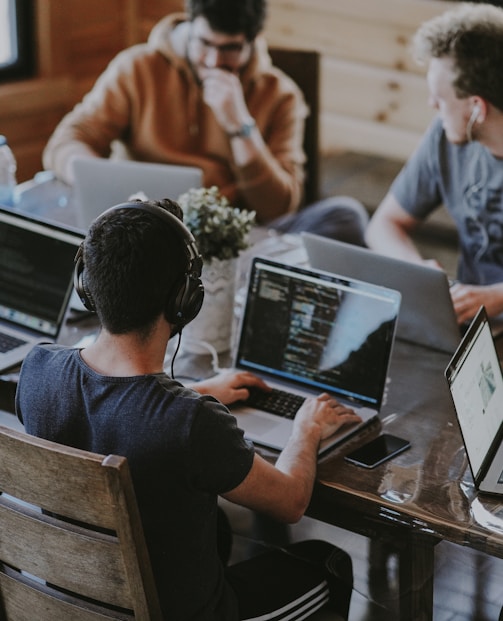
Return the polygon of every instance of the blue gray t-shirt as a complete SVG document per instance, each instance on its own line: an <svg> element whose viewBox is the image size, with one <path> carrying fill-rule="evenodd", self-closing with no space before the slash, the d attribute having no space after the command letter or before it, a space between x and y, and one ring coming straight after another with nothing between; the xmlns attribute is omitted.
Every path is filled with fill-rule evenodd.
<svg viewBox="0 0 503 621"><path fill-rule="evenodd" d="M238 620L235 599L223 576L223 569L218 559L216 533L217 496L234 488L244 480L251 468L254 454L253 446L245 440L233 417L225 407L211 397L204 397L162 374L127 377L107 377L95 372L84 363L78 350L55 345L37 346L28 356L22 366L16 398L16 409L28 433L67 445L103 454L115 454L127 457L132 476L161 602L166 618L195 621Z"/></svg>
<svg viewBox="0 0 503 621"><path fill-rule="evenodd" d="M440 119L436 119L431 125L416 150L391 186L391 193L403 208L414 217L424 219L433 211L444 204L455 222L459 234L460 254L458 266L458 278L462 283L483 285L503 282L503 160L493 156L488 149L476 141L461 145L452 144L447 139Z"/></svg>

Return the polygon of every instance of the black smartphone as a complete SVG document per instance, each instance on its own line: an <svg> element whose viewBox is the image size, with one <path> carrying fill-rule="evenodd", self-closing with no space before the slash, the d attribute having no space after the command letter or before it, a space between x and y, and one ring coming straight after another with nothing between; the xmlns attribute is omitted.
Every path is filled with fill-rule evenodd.
<svg viewBox="0 0 503 621"><path fill-rule="evenodd" d="M397 455L411 447L409 441L394 435L385 433L374 439L345 456L345 459L349 462L367 468L373 468Z"/></svg>

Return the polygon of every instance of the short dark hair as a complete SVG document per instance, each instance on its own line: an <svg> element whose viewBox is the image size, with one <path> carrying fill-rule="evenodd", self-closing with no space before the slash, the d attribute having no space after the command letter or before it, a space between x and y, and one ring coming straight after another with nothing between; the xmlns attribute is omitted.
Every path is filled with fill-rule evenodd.
<svg viewBox="0 0 503 621"><path fill-rule="evenodd" d="M451 58L454 64L455 78L452 84L459 99L478 94L503 112L503 82L501 75L503 64L503 9L484 4L461 3L462 4L424 23L418 30L412 42L416 58L420 62L425 62L432 58Z"/></svg>
<svg viewBox="0 0 503 621"><path fill-rule="evenodd" d="M144 337L148 335L154 323L163 312L176 283L180 281L188 265L188 258L179 233L160 217L141 209L119 208L107 212L95 220L91 226L84 242L85 284L95 304L97 314L103 326L113 334L124 334L130 332L137 332ZM166 199L155 203L182 219L182 211L177 203Z"/></svg>
<svg viewBox="0 0 503 621"><path fill-rule="evenodd" d="M263 28L266 16L266 0L186 0L186 8L191 20L200 17L204 17L214 31L232 35L243 33L248 41L253 41Z"/></svg>

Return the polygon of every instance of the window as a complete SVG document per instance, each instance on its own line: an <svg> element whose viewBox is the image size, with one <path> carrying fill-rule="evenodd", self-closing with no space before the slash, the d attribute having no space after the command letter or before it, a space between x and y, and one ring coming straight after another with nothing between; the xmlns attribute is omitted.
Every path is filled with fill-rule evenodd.
<svg viewBox="0 0 503 621"><path fill-rule="evenodd" d="M33 0L0 0L0 81L4 82L29 76L33 71L33 51L35 47L33 36Z"/></svg>

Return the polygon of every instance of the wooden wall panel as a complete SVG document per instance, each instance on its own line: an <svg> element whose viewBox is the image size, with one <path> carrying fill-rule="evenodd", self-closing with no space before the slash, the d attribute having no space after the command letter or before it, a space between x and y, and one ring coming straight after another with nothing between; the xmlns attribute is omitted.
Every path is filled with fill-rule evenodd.
<svg viewBox="0 0 503 621"><path fill-rule="evenodd" d="M325 113L339 114L378 123L389 124L406 129L421 132L433 117L433 113L427 104L428 92L426 81L423 76L395 70L371 67L365 64L338 60L331 58L324 58L321 64L321 108Z"/></svg>
<svg viewBox="0 0 503 621"><path fill-rule="evenodd" d="M37 42L37 64L38 66L37 77L48 79L66 73L68 68L66 57L64 53L66 40L66 23L64 5L63 3L55 3L48 0L35 0Z"/></svg>
<svg viewBox="0 0 503 621"><path fill-rule="evenodd" d="M404 25L398 25L369 20L366 16L338 14L336 10L337 2L333 1L333 11L317 11L313 8L292 7L279 2L273 3L274 7L271 11L267 29L268 40L275 45L280 45L294 49L301 40L303 48L319 50L325 56L372 64L376 66L412 71L418 71L408 52L408 42L415 28Z"/></svg>
<svg viewBox="0 0 503 621"><path fill-rule="evenodd" d="M321 150L325 153L344 149L381 155L405 160L411 153L425 129L433 118L434 112L427 104L428 92L426 82L423 76L398 70L378 68L360 63L337 60L325 57L321 65L321 88L320 107L322 111L320 145Z"/></svg>
<svg viewBox="0 0 503 621"><path fill-rule="evenodd" d="M137 41L137 27L130 18L135 8L135 4L130 0L74 0L68 3L67 20L67 33L65 43L65 47L69 73L75 81L79 98L82 90L79 86L79 81L94 81L99 74L104 70L110 59L123 49Z"/></svg>
<svg viewBox="0 0 503 621"><path fill-rule="evenodd" d="M61 78L41 79L0 86L0 133L4 133L8 138L16 157L18 165L18 180L23 181L31 177L42 168L41 157L43 148L53 130L67 109L68 93L71 88L71 80L61 76Z"/></svg>
<svg viewBox="0 0 503 621"><path fill-rule="evenodd" d="M149 1L142 2L139 9L142 19L150 20L153 24L167 14L175 12L183 12L185 4L184 0L147 0Z"/></svg>
<svg viewBox="0 0 503 621"><path fill-rule="evenodd" d="M324 152L350 149L355 151L407 159L433 116L427 104L427 90L424 77L425 69L416 64L410 53L410 40L420 23L452 7L452 2L437 0L300 0L271 0L266 32L269 43L278 46L318 50L322 54L320 145Z"/></svg>
<svg viewBox="0 0 503 621"><path fill-rule="evenodd" d="M149 0L145 2L142 2L139 8L141 28L141 34L144 41L154 25L164 16L174 12L184 12L184 0Z"/></svg>
<svg viewBox="0 0 503 621"><path fill-rule="evenodd" d="M18 181L24 181L41 169L41 156L43 148L59 120L88 90L113 56L121 50L139 40L139 29L138 9L141 0L72 0L66 3L55 0L35 0L37 20L37 43L38 69L36 78L24 82L0 85L0 132L6 134L15 152L18 163Z"/></svg>
<svg viewBox="0 0 503 621"><path fill-rule="evenodd" d="M418 144L419 133L409 130L363 120L337 114L328 114L322 112L320 122L321 131L320 140L320 152L327 154L343 151L350 151L380 156L405 161Z"/></svg>

